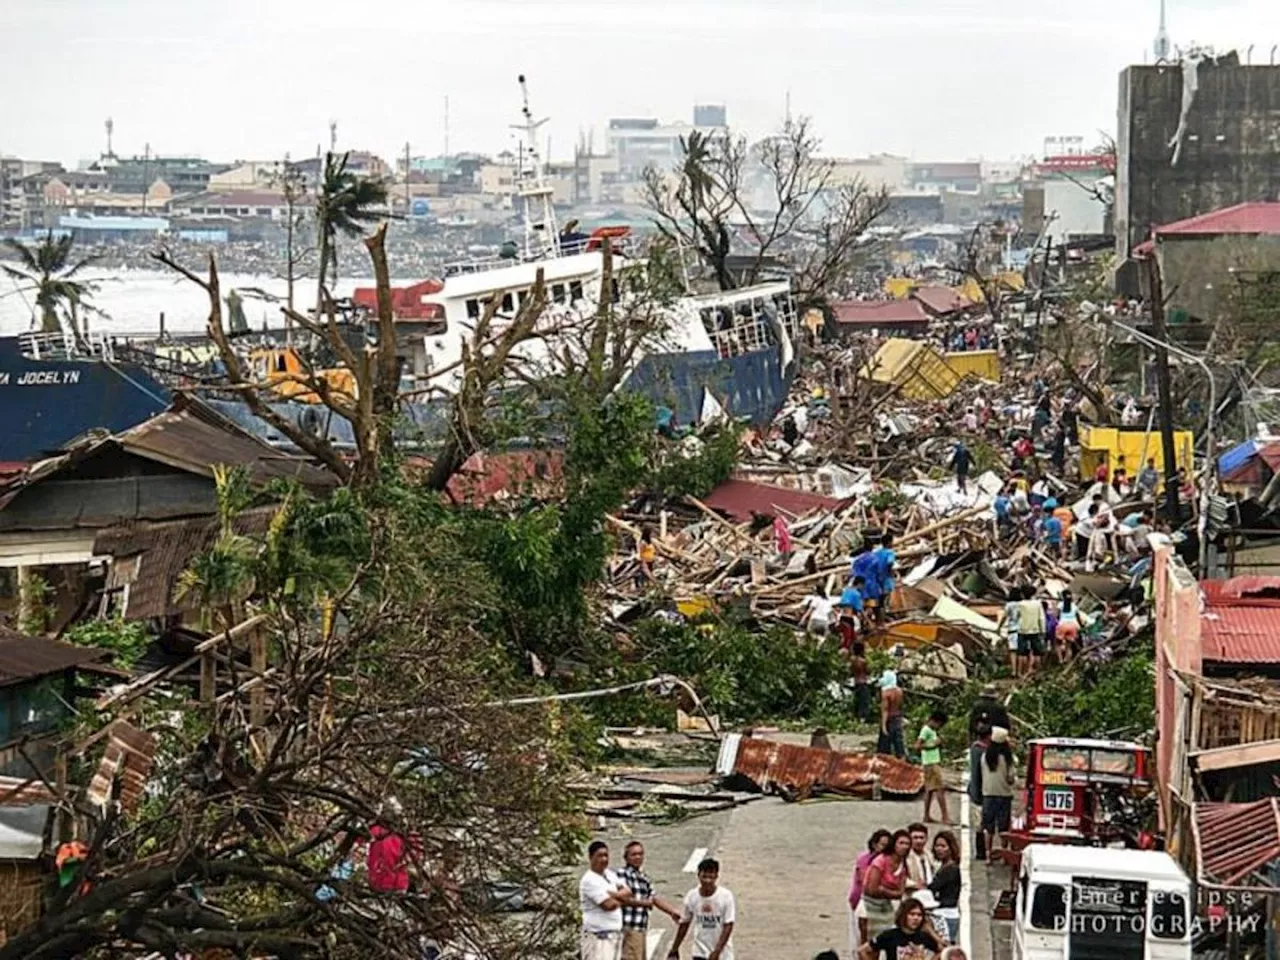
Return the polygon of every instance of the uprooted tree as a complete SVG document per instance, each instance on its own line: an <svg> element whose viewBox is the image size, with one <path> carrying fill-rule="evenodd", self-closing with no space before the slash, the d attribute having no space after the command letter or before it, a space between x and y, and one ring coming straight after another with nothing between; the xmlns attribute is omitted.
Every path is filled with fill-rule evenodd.
<svg viewBox="0 0 1280 960"><path fill-rule="evenodd" d="M292 958L418 956L428 940L495 958L556 957L563 949L562 894L555 871L577 842L575 804L564 783L569 761L561 719L550 703L509 704L518 680L499 642L477 629L478 613L496 603L497 585L468 554L457 520L398 480L361 493L346 487L324 503L289 489L264 536L242 538L237 563L216 580L226 589L207 596L253 595L234 604L242 620L217 638L218 696L197 705L173 687L132 688L110 699L104 711L146 726L160 743L146 796L134 811L110 803L105 814L68 795L81 817L90 856L37 922L0 948L3 960L183 953ZM391 879L355 865L375 844L390 844ZM231 515L241 485L225 474L218 487ZM270 655L256 662L244 652L254 634Z"/></svg>
<svg viewBox="0 0 1280 960"><path fill-rule="evenodd" d="M681 141L684 155L675 171L651 169L646 172L646 201L662 234L681 247L693 250L722 291L755 283L780 261L793 276L800 307L822 304L829 294L853 274L869 228L888 210L888 190L872 188L860 178L841 183L835 162L819 157L820 144L808 119L788 120L780 133L750 146L744 137L716 136L695 131Z"/></svg>

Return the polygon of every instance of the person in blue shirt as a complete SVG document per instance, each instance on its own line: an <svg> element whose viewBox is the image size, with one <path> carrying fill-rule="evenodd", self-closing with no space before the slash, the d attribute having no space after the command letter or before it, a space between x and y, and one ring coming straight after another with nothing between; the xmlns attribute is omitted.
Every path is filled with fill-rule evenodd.
<svg viewBox="0 0 1280 960"><path fill-rule="evenodd" d="M857 555L854 559L851 566L851 578L856 582L859 578L864 582L861 591L864 601L864 607L870 609L874 612L880 602L882 594L880 580L876 570L877 559L874 551L868 550Z"/></svg>
<svg viewBox="0 0 1280 960"><path fill-rule="evenodd" d="M863 576L855 575L844 589L841 595L839 606L844 607L859 615L863 613L864 607L864 600L863 589L865 585L865 580Z"/></svg>
<svg viewBox="0 0 1280 960"><path fill-rule="evenodd" d="M962 440L956 443L952 456L952 460L959 492L964 495L967 491L966 484L972 463L972 455Z"/></svg>
<svg viewBox="0 0 1280 960"><path fill-rule="evenodd" d="M880 602L877 607L877 621L883 623L885 611L896 585L895 578L896 553L892 548L894 538L891 533L885 533L879 546L871 552L875 559L873 572L879 583Z"/></svg>
<svg viewBox="0 0 1280 960"><path fill-rule="evenodd" d="M1013 523L1011 513L1011 500L1008 493L1007 488L1002 488L993 501L993 506L997 527L997 535L1003 536L1013 529Z"/></svg>
<svg viewBox="0 0 1280 960"><path fill-rule="evenodd" d="M1041 530L1044 543L1052 555L1061 557L1063 550L1063 525L1061 520L1050 512L1045 514L1041 522Z"/></svg>

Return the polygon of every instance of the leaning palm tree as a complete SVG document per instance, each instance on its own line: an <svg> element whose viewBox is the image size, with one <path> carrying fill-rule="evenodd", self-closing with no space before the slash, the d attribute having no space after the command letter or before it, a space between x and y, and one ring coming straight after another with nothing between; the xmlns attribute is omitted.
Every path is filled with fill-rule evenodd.
<svg viewBox="0 0 1280 960"><path fill-rule="evenodd" d="M80 278L80 273L97 259L94 255L72 261L74 241L70 233L55 237L50 230L39 243L33 246L13 238L3 238L3 245L16 255L20 266L0 265L6 274L20 283L19 290L34 291L42 331L55 333L61 330L60 317L65 317L74 336L80 336L80 315L95 311L88 301L97 289L97 282Z"/></svg>
<svg viewBox="0 0 1280 960"><path fill-rule="evenodd" d="M324 169L316 204L319 257L317 313L322 307L331 267L334 278L337 273L337 237L339 233L349 237L363 236L364 225L384 218L388 193L386 184L378 179L362 176L348 169L349 153L339 154L326 153Z"/></svg>

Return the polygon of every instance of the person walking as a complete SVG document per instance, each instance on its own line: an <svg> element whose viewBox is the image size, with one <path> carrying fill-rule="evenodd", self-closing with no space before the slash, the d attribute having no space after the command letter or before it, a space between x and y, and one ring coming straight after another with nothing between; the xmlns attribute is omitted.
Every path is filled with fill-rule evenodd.
<svg viewBox="0 0 1280 960"><path fill-rule="evenodd" d="M905 759L904 724L904 693L898 685L896 672L886 669L880 679L881 695L880 716L880 736L877 749L879 753L893 755L901 759Z"/></svg>
<svg viewBox="0 0 1280 960"><path fill-rule="evenodd" d="M945 824L951 824L946 803L946 789L942 773L941 758L941 738L940 731L947 721L947 714L940 710L934 710L922 727L916 741L916 748L920 754L924 777L924 809L923 818L925 822L932 822L931 814L935 799L941 812L941 821Z"/></svg>
<svg viewBox="0 0 1280 960"><path fill-rule="evenodd" d="M881 600L876 612L878 622L884 622L896 585L895 572L897 555L893 548L894 538L891 533L884 533L880 544L873 552L875 573L879 577Z"/></svg>
<svg viewBox="0 0 1280 960"><path fill-rule="evenodd" d="M858 955L859 960L934 960L945 946L938 936L926 925L924 907L918 899L908 898L902 901L896 912L893 926L886 929L870 942L862 946Z"/></svg>
<svg viewBox="0 0 1280 960"><path fill-rule="evenodd" d="M714 858L705 858L697 867L698 885L685 895L681 918L673 945L667 958L679 958L681 946L692 925L692 960L733 960L734 955L731 940L736 925L736 902L732 893L718 884L720 865Z"/></svg>
<svg viewBox="0 0 1280 960"><path fill-rule="evenodd" d="M862 902L866 872L872 860L887 851L892 840L892 834L887 830L882 828L874 831L868 839L866 850L860 853L855 859L848 899L850 910L850 933L852 954L856 955L860 944L867 940L867 923L865 906Z"/></svg>
<svg viewBox="0 0 1280 960"><path fill-rule="evenodd" d="M645 850L643 844L638 841L631 841L624 849L625 866L617 872L618 877L632 894L631 902L621 905L622 931L621 960L647 960L647 935L651 910L657 909L671 917L678 924L681 918L680 909L656 896L650 879L644 872Z"/></svg>
<svg viewBox="0 0 1280 960"><path fill-rule="evenodd" d="M948 943L955 943L958 937L960 917L960 898L962 886L962 878L959 865L960 857L959 843L954 833L944 829L933 838L932 850L937 869L927 888L937 900L938 907L931 913L945 923L945 931L940 930Z"/></svg>
<svg viewBox="0 0 1280 960"><path fill-rule="evenodd" d="M1003 832L1010 829L1013 796L1016 780L1013 755L1008 742L1009 731L1004 728L995 728L992 732L991 743L986 750L981 767L983 800L982 829L985 837L989 862L995 863L995 842Z"/></svg>
<svg viewBox="0 0 1280 960"><path fill-rule="evenodd" d="M988 735L992 728L999 726L1009 729L1010 723L1007 709L999 699L998 687L988 681L982 688L970 711L969 717L968 734L970 738L978 737L981 729L985 725Z"/></svg>
<svg viewBox="0 0 1280 960"><path fill-rule="evenodd" d="M906 858L911 848L910 834L905 830L898 830L893 834L889 849L871 861L866 871L862 894L862 901L866 918L865 944L893 925L895 904L905 894L907 877Z"/></svg>
<svg viewBox="0 0 1280 960"><path fill-rule="evenodd" d="M589 868L580 880L579 897L583 920L580 942L581 960L621 960L623 922L621 907L629 898L629 890L614 871L609 868L609 848L603 841L594 841L588 848Z"/></svg>
<svg viewBox="0 0 1280 960"><path fill-rule="evenodd" d="M1021 586L1014 586L1009 593L1009 598L1005 605L1001 620L1001 628L1004 632L1009 653L1011 670L1015 678L1022 676L1022 663L1019 651L1020 635L1020 604L1022 597Z"/></svg>

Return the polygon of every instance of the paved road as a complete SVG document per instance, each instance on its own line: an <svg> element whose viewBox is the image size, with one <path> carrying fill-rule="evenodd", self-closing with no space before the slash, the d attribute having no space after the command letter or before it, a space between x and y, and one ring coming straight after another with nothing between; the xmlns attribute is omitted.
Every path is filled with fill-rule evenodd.
<svg viewBox="0 0 1280 960"><path fill-rule="evenodd" d="M632 837L646 843L647 869L659 892L675 900L697 883L691 867L704 849L722 862L721 881L737 896L739 917L734 939L737 960L808 960L823 950L834 949L841 958L851 958L846 900L851 864L873 829L902 827L919 818L920 802L817 800L791 805L771 796L725 812L666 827L637 826L629 831L615 824L601 835L610 843L615 863L621 861L622 846ZM1002 882L995 878L988 885L985 866L968 872L973 886L972 958L986 960L991 957L989 911L985 904L988 892ZM670 946L673 923L659 915L650 939L650 957L662 960ZM958 814L959 799L952 795L952 815Z"/></svg>

